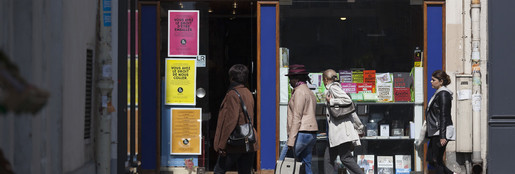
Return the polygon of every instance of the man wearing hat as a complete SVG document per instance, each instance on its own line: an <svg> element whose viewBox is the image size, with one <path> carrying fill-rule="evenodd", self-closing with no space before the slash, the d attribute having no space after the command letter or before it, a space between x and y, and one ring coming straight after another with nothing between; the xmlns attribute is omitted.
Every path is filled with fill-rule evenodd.
<svg viewBox="0 0 515 174"><path fill-rule="evenodd" d="M292 149L295 154L296 160L304 163L306 174L312 174L311 166L312 152L314 146L316 142L316 135L318 128L315 116L316 106L316 98L312 91L308 88L307 84L310 80L308 73L305 69L304 65L290 65L288 74L285 75L289 77L290 84L293 88L292 94L288 103L287 120L287 132L288 138L286 146L281 152L280 159L284 160L288 149Z"/></svg>

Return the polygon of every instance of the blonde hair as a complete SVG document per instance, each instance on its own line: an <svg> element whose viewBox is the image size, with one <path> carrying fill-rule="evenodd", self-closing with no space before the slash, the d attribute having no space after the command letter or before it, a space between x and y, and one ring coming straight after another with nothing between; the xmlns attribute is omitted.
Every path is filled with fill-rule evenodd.
<svg viewBox="0 0 515 174"><path fill-rule="evenodd" d="M324 71L323 74L323 78L333 81L338 81L338 77L336 71L335 71L332 69L328 69Z"/></svg>

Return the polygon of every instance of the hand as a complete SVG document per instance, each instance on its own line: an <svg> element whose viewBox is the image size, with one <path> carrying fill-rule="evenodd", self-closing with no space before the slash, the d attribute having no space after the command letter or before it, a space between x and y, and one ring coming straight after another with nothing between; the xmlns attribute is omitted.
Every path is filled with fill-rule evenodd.
<svg viewBox="0 0 515 174"><path fill-rule="evenodd" d="M446 145L447 141L446 139L440 139L440 142L442 146Z"/></svg>
<svg viewBox="0 0 515 174"><path fill-rule="evenodd" d="M227 154L225 150L224 149L220 149L219 151L219 155L225 157Z"/></svg>
<svg viewBox="0 0 515 174"><path fill-rule="evenodd" d="M329 102L330 102L331 98L332 98L330 94L329 93L326 97L326 101Z"/></svg>

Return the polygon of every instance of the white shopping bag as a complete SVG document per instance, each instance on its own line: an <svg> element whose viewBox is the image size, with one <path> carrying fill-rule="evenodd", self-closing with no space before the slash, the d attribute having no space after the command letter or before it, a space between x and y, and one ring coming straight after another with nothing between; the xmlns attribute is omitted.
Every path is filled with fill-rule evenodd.
<svg viewBox="0 0 515 174"><path fill-rule="evenodd" d="M293 158L289 158L287 157L283 160L277 160L275 168L275 174L299 174L303 163L301 162L295 162L297 161Z"/></svg>

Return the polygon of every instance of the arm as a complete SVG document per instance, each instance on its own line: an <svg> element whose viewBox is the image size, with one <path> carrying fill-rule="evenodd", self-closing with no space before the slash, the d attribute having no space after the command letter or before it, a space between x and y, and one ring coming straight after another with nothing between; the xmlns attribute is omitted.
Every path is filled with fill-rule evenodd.
<svg viewBox="0 0 515 174"><path fill-rule="evenodd" d="M223 102L222 107L219 112L216 132L215 135L215 151L225 150L227 145L227 141L230 135L238 123L238 119L241 106L239 102L241 101L239 99L234 92L235 91L230 91L225 97Z"/></svg>
<svg viewBox="0 0 515 174"><path fill-rule="evenodd" d="M299 130L301 126L301 122L306 101L306 96L300 91L296 91L298 92L294 93L295 97L292 96L292 114L287 116L291 119L291 125L290 129L288 133L288 140L287 145L290 146L294 146L297 135Z"/></svg>
<svg viewBox="0 0 515 174"><path fill-rule="evenodd" d="M336 104L337 105L347 105L351 103L352 103L352 99L343 91L339 85L330 85L332 86L328 89L330 90L331 97L329 100L329 105L331 106Z"/></svg>
<svg viewBox="0 0 515 174"><path fill-rule="evenodd" d="M440 134L440 138L442 139L446 139L446 128L448 124L449 124L447 120L452 116L450 115L451 109L451 94L445 91L440 95L438 103L439 102L440 105L440 112L438 116L438 117L440 124L439 128Z"/></svg>

